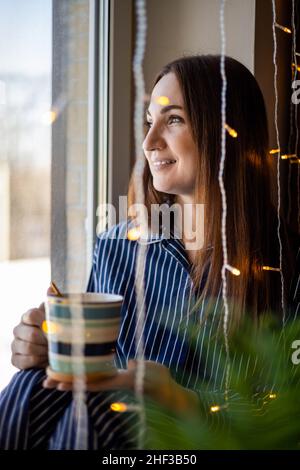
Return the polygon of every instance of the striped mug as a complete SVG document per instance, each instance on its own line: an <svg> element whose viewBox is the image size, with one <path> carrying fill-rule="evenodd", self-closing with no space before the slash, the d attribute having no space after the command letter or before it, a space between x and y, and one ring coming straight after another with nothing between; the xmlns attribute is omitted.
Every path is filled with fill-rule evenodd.
<svg viewBox="0 0 300 470"><path fill-rule="evenodd" d="M67 382L72 382L75 377L83 378L87 382L92 382L99 379L115 375L117 371L114 360L120 325L123 297L115 294L97 293L85 293L83 294L63 294L59 296L49 295L45 303L46 317L43 327L48 339L48 346L49 366L47 370L48 375L55 380Z"/></svg>

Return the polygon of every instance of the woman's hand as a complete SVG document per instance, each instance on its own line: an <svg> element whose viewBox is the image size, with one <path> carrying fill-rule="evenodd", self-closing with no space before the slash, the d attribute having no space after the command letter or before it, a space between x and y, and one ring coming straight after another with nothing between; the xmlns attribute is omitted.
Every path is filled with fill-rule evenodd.
<svg viewBox="0 0 300 470"><path fill-rule="evenodd" d="M11 346L12 354L11 362L16 367L20 369L37 368L45 368L48 364L48 342L46 337L42 330L42 325L45 318L45 311L44 302L37 308L32 308L22 315L20 323L13 330L14 339ZM49 295L54 292L49 288L47 294Z"/></svg>
<svg viewBox="0 0 300 470"><path fill-rule="evenodd" d="M144 394L163 406L171 410L178 412L182 412L195 411L198 401L197 395L193 392L180 386L172 377L168 368L162 364L152 361L145 361L144 390ZM137 360L128 360L128 369L119 369L115 377L102 379L97 382L87 384L86 389L88 391L94 392L126 389L134 392L135 378L137 370ZM44 388L56 388L61 391L68 391L72 390L72 384L59 382L47 377L43 383Z"/></svg>
<svg viewBox="0 0 300 470"><path fill-rule="evenodd" d="M21 322L13 329L14 339L11 346L12 354L11 362L16 367L20 369L26 369L35 367L38 368L43 368L47 366L48 362L48 342L42 330L42 324L45 318L44 304L42 304L37 308L31 309L22 315Z"/></svg>

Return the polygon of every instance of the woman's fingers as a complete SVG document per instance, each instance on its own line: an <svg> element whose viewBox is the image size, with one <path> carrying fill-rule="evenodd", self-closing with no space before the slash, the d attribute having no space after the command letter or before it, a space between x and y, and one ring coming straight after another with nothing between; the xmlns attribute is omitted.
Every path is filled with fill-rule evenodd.
<svg viewBox="0 0 300 470"><path fill-rule="evenodd" d="M39 308L34 308L29 310L22 315L22 317L21 322L27 325L34 326L41 328L44 320L45 320L45 313L44 304L41 304Z"/></svg>
<svg viewBox="0 0 300 470"><path fill-rule="evenodd" d="M40 328L23 323L21 323L14 328L13 332L15 339L17 339L38 345L44 346L45 348L45 352L47 349L48 343L47 339Z"/></svg>
<svg viewBox="0 0 300 470"><path fill-rule="evenodd" d="M17 339L16 337L11 346L12 353L15 354L20 354L32 356L42 356L47 357L47 349L48 348L43 345L37 344L30 342L25 341L18 338Z"/></svg>
<svg viewBox="0 0 300 470"><path fill-rule="evenodd" d="M47 377L43 382L43 384L42 384L44 388L50 388L48 389L58 388L58 385L61 383L49 377Z"/></svg>
<svg viewBox="0 0 300 470"><path fill-rule="evenodd" d="M47 339L42 331L40 326L44 317L44 312L40 309L31 309L23 315L21 323L13 329L14 339L11 346L12 354L11 362L16 367L20 369L26 369L34 367L43 368L47 366L48 362L48 344Z"/></svg>
<svg viewBox="0 0 300 470"><path fill-rule="evenodd" d="M61 382L57 385L57 389L60 391L71 391L73 390L73 386L72 383L63 383Z"/></svg>
<svg viewBox="0 0 300 470"><path fill-rule="evenodd" d="M46 356L42 356L28 355L18 354L14 353L11 359L12 365L19 369L23 370L35 367L43 369L43 368L47 367L48 363L48 357Z"/></svg>

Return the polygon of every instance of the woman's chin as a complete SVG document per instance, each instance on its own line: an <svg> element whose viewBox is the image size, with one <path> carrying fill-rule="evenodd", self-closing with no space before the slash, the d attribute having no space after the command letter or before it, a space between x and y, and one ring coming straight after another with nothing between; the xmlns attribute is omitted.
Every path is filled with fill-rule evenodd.
<svg viewBox="0 0 300 470"><path fill-rule="evenodd" d="M162 185L154 185L154 187L156 191L168 194L173 194L172 189L170 187Z"/></svg>
<svg viewBox="0 0 300 470"><path fill-rule="evenodd" d="M160 192L166 193L169 194L174 194L174 188L170 185L166 184L153 180L153 185L155 189L156 190Z"/></svg>

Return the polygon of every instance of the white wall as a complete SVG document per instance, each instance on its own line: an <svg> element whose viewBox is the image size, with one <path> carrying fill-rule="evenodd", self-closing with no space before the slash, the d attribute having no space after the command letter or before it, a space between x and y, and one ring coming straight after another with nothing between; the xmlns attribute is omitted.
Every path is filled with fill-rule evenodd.
<svg viewBox="0 0 300 470"><path fill-rule="evenodd" d="M184 54L216 54L221 52L219 20L220 0L146 0L148 21L147 46L144 67L147 92L150 88L154 77L164 64ZM225 12L226 46L226 54L231 56L240 61L253 72L254 68L255 11L255 0L227 0Z"/></svg>

